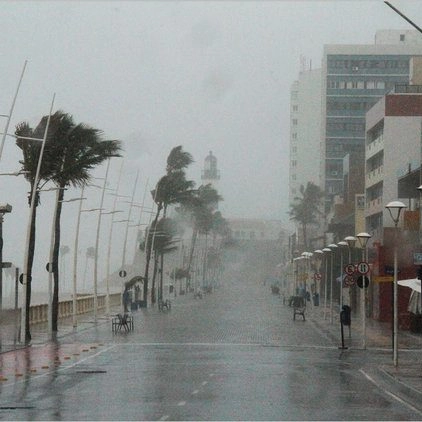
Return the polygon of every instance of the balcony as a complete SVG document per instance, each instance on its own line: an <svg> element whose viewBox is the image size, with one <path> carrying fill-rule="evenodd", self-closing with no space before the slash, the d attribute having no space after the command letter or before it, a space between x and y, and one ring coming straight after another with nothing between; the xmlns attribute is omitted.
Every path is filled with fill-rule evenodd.
<svg viewBox="0 0 422 422"><path fill-rule="evenodd" d="M383 211L383 202L382 197L377 197L379 198L376 198L367 202L367 210L365 214L367 216L379 213Z"/></svg>
<svg viewBox="0 0 422 422"><path fill-rule="evenodd" d="M384 149L384 142L383 135L380 136L366 146L366 158L367 160L375 155Z"/></svg>
<svg viewBox="0 0 422 422"><path fill-rule="evenodd" d="M381 164L381 166L367 173L366 178L365 184L367 188L372 186L382 181L383 181L384 176L383 167Z"/></svg>

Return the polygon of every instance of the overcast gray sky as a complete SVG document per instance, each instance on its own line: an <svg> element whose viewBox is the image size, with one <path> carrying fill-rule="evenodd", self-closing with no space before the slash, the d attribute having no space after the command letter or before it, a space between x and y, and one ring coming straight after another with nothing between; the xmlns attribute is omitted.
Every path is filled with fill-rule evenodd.
<svg viewBox="0 0 422 422"><path fill-rule="evenodd" d="M124 140L125 159L121 193L131 194L136 171L141 171L135 200L141 201L147 178L151 186L164 173L166 156L174 146L181 145L194 156L195 162L189 170L189 177L199 183L204 159L211 149L216 156L221 174L220 191L225 200L221 207L224 217L252 217L288 220L289 88L299 72L301 55L311 62L314 68L320 67L323 44L372 44L376 29L413 29L380 0L368 1L314 1L162 1L0 1L0 25L2 36L0 47L0 115L8 112L24 60L28 62L11 125L12 132L16 123L26 119L34 126L43 114L48 114L52 95L56 93L55 110L60 109L73 115L76 122L84 122L103 130L105 137ZM4 218L4 259L22 264L28 208L26 202L27 185L23 179L1 176L0 181L0 202L8 202L14 206L12 214ZM54 194L44 193L40 210L38 260L47 262L51 220L50 202ZM0 166L0 173L17 169L20 151L8 137ZM76 203L66 205L63 217L67 221L62 244L73 245L77 207ZM391 0L393 4L422 26L422 10L418 1ZM120 160L113 160L110 171L110 186L115 186ZM98 206L100 193L91 190L86 206ZM83 223L94 228L97 217L87 214ZM104 176L105 166L95 171L97 177ZM80 192L69 190L66 198L77 196ZM108 221L104 220L104 236L108 236ZM91 247L94 243L92 237L84 242ZM116 246L123 241L116 235ZM105 206L111 208L111 196Z"/></svg>

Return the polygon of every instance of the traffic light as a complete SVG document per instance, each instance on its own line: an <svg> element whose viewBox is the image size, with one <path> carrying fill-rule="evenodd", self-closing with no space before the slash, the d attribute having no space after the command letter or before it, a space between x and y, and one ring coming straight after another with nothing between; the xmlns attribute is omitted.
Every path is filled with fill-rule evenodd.
<svg viewBox="0 0 422 422"><path fill-rule="evenodd" d="M417 278L420 280L422 280L422 266L419 266L418 270L417 271Z"/></svg>

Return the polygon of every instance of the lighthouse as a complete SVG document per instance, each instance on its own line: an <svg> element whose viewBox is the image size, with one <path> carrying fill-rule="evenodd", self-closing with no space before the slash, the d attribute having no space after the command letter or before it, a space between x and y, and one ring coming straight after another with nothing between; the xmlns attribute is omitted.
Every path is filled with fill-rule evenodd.
<svg viewBox="0 0 422 422"><path fill-rule="evenodd" d="M204 168L201 175L202 185L205 186L209 184L218 192L218 182L220 178L219 171L217 167L217 158L212 154L211 150L208 155L204 161ZM215 210L218 209L218 202L212 205Z"/></svg>
<svg viewBox="0 0 422 422"><path fill-rule="evenodd" d="M220 178L219 171L217 167L217 158L213 154L211 150L208 155L204 161L204 168L201 175L202 185L211 184L214 189L218 190L218 182Z"/></svg>

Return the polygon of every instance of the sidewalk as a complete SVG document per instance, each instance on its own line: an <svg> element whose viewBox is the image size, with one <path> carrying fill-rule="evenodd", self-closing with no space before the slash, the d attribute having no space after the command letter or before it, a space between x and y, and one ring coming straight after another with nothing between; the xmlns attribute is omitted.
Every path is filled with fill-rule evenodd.
<svg viewBox="0 0 422 422"><path fill-rule="evenodd" d="M372 368L372 373L383 386L394 386L395 390L399 392L405 400L420 408L422 401L422 335L399 329L398 336L398 367L393 366L392 324L366 318L366 351L376 350L385 353L385 358ZM323 308L309 307L308 319L337 344L341 347L341 328L338 309L334 310L332 323L331 324L329 309L327 309L325 320ZM363 324L359 315L352 314L352 319L350 329L351 334L349 338L349 327L344 327L344 346L351 350L363 350Z"/></svg>

